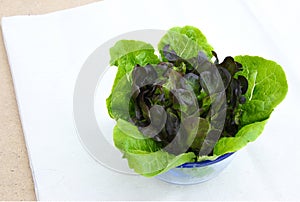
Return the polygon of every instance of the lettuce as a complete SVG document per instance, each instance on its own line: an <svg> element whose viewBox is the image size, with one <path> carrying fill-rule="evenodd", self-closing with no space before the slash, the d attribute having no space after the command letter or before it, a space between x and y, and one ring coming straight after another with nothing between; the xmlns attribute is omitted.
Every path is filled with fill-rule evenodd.
<svg viewBox="0 0 300 202"><path fill-rule="evenodd" d="M119 119L114 129L114 145L124 153L124 157L128 159L129 167L133 169L138 173L148 177L160 174L180 165L187 162L191 162L195 157L194 153L190 152L181 154L177 156L173 155L161 150L161 145L150 138L146 138L138 129L137 127L130 123L124 120Z"/></svg>
<svg viewBox="0 0 300 202"><path fill-rule="evenodd" d="M250 142L254 141L262 132L266 123L266 119L265 121L257 122L251 124L245 125L247 126L242 127L234 137L225 137L220 139L217 143L214 148L214 155L220 156L226 153L236 152L237 151L245 146Z"/></svg>
<svg viewBox="0 0 300 202"><path fill-rule="evenodd" d="M124 111L129 108L128 107L130 95L131 88L130 79L124 75L129 75L132 70L134 66L139 65L143 66L147 64L157 64L159 61L158 57L154 53L154 49L151 44L146 43L141 41L127 40L119 40L110 50L110 57L111 55L110 65L119 67L113 85L112 90L112 94L107 98L106 103L109 115L111 117L116 119L121 118L129 118L128 111ZM114 106L114 110L112 110L112 105ZM118 84L121 80L122 84Z"/></svg>
<svg viewBox="0 0 300 202"><path fill-rule="evenodd" d="M226 137L219 140L214 149L214 155L221 155L230 152L234 152L244 147L247 143L255 140L262 132L267 121L274 109L285 97L287 93L288 86L285 74L281 66L276 63L276 62L256 56L236 56L235 60L243 64L243 71L238 73L238 75L244 75L248 80L249 88L245 95L247 99L247 102L241 106L242 111L242 115L240 119L241 127L235 137Z"/></svg>
<svg viewBox="0 0 300 202"><path fill-rule="evenodd" d="M246 56L227 57L220 64L217 55L200 30L191 26L172 28L164 35L158 45L161 59L154 53L154 49L151 45L141 41L123 40L116 43L110 50L111 59L110 63L118 68L111 94L107 99L107 107L109 115L117 121L113 134L114 143L128 161L129 167L143 176L150 177L160 174L185 163L199 161L215 159L224 154L238 151L249 143L257 139L262 132L266 123L275 107L283 100L287 93L288 87L284 71L281 66L274 62L257 56ZM225 116L225 124L220 120ZM210 62L214 56L215 62ZM221 79L221 83L216 81Z"/></svg>
<svg viewBox="0 0 300 202"><path fill-rule="evenodd" d="M170 48L175 51L178 55L180 57L184 59L188 59L197 56L199 52L200 51L204 52L205 55L209 58L211 58L213 49L211 45L208 43L206 38L199 29L192 26L186 26L182 27L174 27L172 28L163 36L158 45L158 49L161 50L167 45L170 45Z"/></svg>
<svg viewBox="0 0 300 202"><path fill-rule="evenodd" d="M241 117L241 124L245 125L259 121L264 121L262 120L268 119L274 109L285 97L287 93L288 86L285 74L281 66L275 62L270 60L265 59L257 56L236 56L235 60L243 64L244 70L238 74L244 76L248 79L250 88L245 95L248 101L242 107L243 113Z"/></svg>

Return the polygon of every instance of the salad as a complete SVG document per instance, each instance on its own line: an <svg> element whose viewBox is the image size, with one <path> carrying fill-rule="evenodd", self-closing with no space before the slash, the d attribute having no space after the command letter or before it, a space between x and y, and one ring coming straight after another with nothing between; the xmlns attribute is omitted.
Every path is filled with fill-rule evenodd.
<svg viewBox="0 0 300 202"><path fill-rule="evenodd" d="M116 122L113 133L114 144L124 155L130 167L136 172L147 177L155 176L185 163L207 160L213 160L224 154L237 151L256 139L262 132L266 123L275 107L284 99L288 89L285 73L279 64L273 61L256 56L243 55L234 57L228 56L221 63L216 52L199 29L191 26L171 28L160 40L157 53L151 44L142 41L128 40L119 40L110 50L111 59L110 64L118 69L110 95L106 101L108 113Z"/></svg>

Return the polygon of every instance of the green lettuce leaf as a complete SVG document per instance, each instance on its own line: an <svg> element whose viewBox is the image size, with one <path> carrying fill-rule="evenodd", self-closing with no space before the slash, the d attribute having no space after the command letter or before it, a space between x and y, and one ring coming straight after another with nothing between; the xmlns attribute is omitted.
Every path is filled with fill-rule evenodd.
<svg viewBox="0 0 300 202"><path fill-rule="evenodd" d="M199 51L203 51L208 58L210 59L212 56L212 51L213 49L211 45L209 45L206 38L198 28L191 26L185 26L183 27L176 27L172 28L163 36L158 45L158 49L160 50L161 54L162 55L164 55L162 51L166 45L170 45L170 49L176 51L177 55L184 59L189 59L198 55Z"/></svg>
<svg viewBox="0 0 300 202"><path fill-rule="evenodd" d="M130 72L135 65L139 64L140 66L144 66L148 64L157 64L159 61L158 57L154 53L154 49L152 45L148 43L142 42L144 41L128 40L119 40L110 50L110 58L111 56L110 64L118 67L124 69L126 73Z"/></svg>
<svg viewBox="0 0 300 202"><path fill-rule="evenodd" d="M177 156L168 153L168 152L161 150L161 146L156 142L150 138L146 138L138 129L137 127L130 123L124 120L119 119L114 129L113 136L115 146L124 153L124 157L128 160L129 167L133 169L138 173L145 176L150 177L167 171L182 164L193 161L195 157L195 154L191 152L182 154Z"/></svg>
<svg viewBox="0 0 300 202"><path fill-rule="evenodd" d="M113 137L114 143L117 148L124 152L137 152L135 151L144 152L153 152L157 151L161 149L160 145L152 139L151 138L147 138L140 132L136 126L124 120L120 119L119 118L115 127L114 126Z"/></svg>
<svg viewBox="0 0 300 202"><path fill-rule="evenodd" d="M139 65L144 66L148 64L157 64L159 61L158 56L154 54L154 49L151 44L146 43L141 41L129 40L119 40L110 50L110 58L111 56L110 64L119 67L115 78L110 96L106 99L106 103L109 115L113 118L117 119L119 118L128 119L128 113L129 103L131 88L130 73L134 67L134 66ZM120 80L122 83L119 84Z"/></svg>
<svg viewBox="0 0 300 202"><path fill-rule="evenodd" d="M194 161L195 157L195 155L193 152L185 153L176 156L168 153L168 152L161 150L160 151L152 152L153 153L147 152L125 152L123 157L127 158L128 162L130 168L134 169L134 171L142 175L149 177L166 172L171 169L185 163Z"/></svg>
<svg viewBox="0 0 300 202"><path fill-rule="evenodd" d="M258 121L262 121L269 118L273 110L285 97L287 93L288 86L285 74L281 66L276 63L276 62L269 60L256 56L236 56L234 59L243 65L243 71L239 75L245 76L248 80L248 90L245 95L247 99L246 103L242 105L242 109L243 113L240 119L241 125L245 125L253 123Z"/></svg>
<svg viewBox="0 0 300 202"><path fill-rule="evenodd" d="M215 160L219 157L221 156L219 155L214 154L211 156L198 156L197 158L197 162L206 161L207 160L211 161Z"/></svg>
<svg viewBox="0 0 300 202"><path fill-rule="evenodd" d="M241 106L242 112L240 119L241 127L235 137L225 137L220 139L214 147L214 155L219 156L229 152L234 152L246 146L248 142L254 141L262 132L267 121L275 107L285 98L288 88L286 77L282 67L273 61L264 59L264 58L256 56L236 56L234 59L243 65L243 71L238 72L236 76L241 75L247 78L248 82L248 89L245 95L247 102Z"/></svg>
<svg viewBox="0 0 300 202"><path fill-rule="evenodd" d="M263 122L258 122L247 125L241 128L238 132L235 137L224 137L220 139L217 143L214 148L214 155L220 156L226 153L235 152L240 149L247 145L250 142L252 142L257 139L257 138L262 132L266 123L266 121L261 121Z"/></svg>
<svg viewBox="0 0 300 202"><path fill-rule="evenodd" d="M128 120L130 116L129 112L131 111L130 109L132 105L131 100L130 102L131 92L131 85L132 87L130 76L126 74L125 73L126 76L121 77L118 81L117 85L115 85L110 95L107 99L106 102L108 110L109 113L112 118L117 119L121 118L124 119ZM120 72L122 71L117 71Z"/></svg>

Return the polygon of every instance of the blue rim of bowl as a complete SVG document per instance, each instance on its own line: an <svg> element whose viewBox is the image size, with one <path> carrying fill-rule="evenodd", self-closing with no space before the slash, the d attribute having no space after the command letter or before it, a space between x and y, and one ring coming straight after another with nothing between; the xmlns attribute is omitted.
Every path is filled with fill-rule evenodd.
<svg viewBox="0 0 300 202"><path fill-rule="evenodd" d="M183 164L177 167L178 168L187 168L202 167L217 163L229 157L233 154L235 153L233 152L231 153L227 153L221 156L214 160L207 160L199 162L192 162Z"/></svg>

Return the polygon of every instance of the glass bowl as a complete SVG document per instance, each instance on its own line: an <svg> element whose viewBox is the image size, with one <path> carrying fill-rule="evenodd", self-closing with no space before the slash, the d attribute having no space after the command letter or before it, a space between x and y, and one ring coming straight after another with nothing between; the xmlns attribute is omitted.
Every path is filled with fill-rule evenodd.
<svg viewBox="0 0 300 202"><path fill-rule="evenodd" d="M207 160L199 162L191 163L186 163L179 166L168 171L157 176L155 177L158 179L169 183L183 185L188 185L200 183L211 179L218 175L218 174L226 168L233 158L234 157L233 153L228 153L221 156L214 160Z"/></svg>

